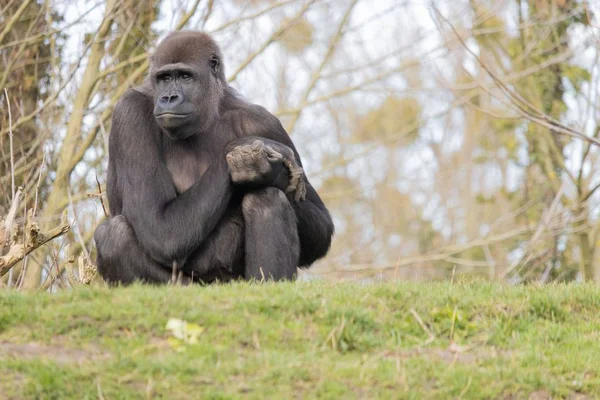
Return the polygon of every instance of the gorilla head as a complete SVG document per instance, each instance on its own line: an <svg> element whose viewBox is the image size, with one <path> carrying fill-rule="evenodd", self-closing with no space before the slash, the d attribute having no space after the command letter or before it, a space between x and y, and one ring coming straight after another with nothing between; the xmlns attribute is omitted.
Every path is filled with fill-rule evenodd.
<svg viewBox="0 0 600 400"><path fill-rule="evenodd" d="M154 98L154 116L159 126L173 139L182 139L207 130L218 119L220 101L223 96L226 85L222 54L218 46L210 36L200 32L173 32L163 40L152 57L149 77L152 85Z"/></svg>

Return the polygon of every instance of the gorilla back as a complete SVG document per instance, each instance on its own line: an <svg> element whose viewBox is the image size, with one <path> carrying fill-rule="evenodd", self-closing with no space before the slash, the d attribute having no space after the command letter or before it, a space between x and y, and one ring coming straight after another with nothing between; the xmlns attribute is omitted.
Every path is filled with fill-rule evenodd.
<svg viewBox="0 0 600 400"><path fill-rule="evenodd" d="M226 83L222 53L212 38L202 32L174 32L161 42L151 60L150 72L141 87L129 90L114 108L110 135L107 191L111 217L98 226L94 235L98 253L97 261L99 273L110 283L128 284L135 281L166 283L171 280L173 264L177 265L186 282L208 282L235 279L281 280L294 278L298 267L307 267L328 252L334 230L330 214L317 193L305 176L299 154L278 119L263 108L245 101Z"/></svg>

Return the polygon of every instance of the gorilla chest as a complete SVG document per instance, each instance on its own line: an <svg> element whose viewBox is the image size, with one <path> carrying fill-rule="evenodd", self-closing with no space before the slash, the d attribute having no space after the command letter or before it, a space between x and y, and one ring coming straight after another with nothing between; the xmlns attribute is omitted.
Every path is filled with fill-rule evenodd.
<svg viewBox="0 0 600 400"><path fill-rule="evenodd" d="M169 148L165 152L165 158L166 164L176 190L178 194L183 193L199 180L206 171L212 162L210 154L194 146L178 146Z"/></svg>

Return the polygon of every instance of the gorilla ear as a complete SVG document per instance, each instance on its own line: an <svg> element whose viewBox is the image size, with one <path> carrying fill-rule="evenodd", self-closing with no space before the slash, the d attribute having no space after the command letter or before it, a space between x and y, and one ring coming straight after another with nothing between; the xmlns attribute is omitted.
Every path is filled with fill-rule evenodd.
<svg viewBox="0 0 600 400"><path fill-rule="evenodd" d="M210 63L211 68L215 74L219 74L218 73L220 69L220 62L217 56L215 55L214 54L211 58Z"/></svg>

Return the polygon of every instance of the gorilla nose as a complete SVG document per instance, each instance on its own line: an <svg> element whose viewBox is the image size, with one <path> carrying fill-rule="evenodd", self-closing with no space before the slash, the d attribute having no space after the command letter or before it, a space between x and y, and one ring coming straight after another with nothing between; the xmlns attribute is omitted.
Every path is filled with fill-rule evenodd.
<svg viewBox="0 0 600 400"><path fill-rule="evenodd" d="M159 102L162 107L171 108L179 105L182 104L182 96L176 95L178 94L172 94L174 95L162 96L160 97Z"/></svg>

